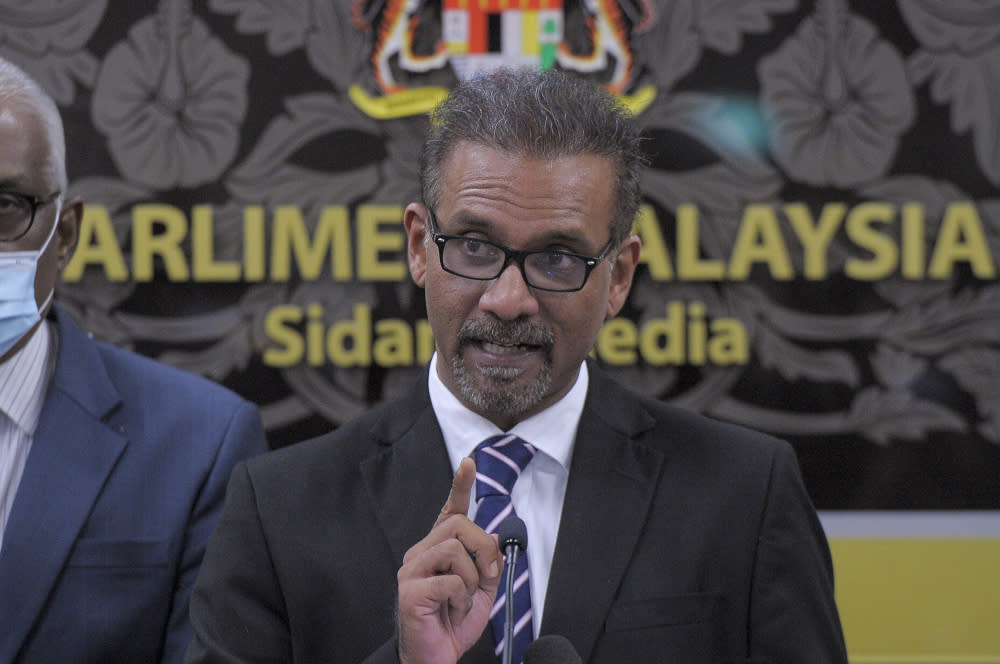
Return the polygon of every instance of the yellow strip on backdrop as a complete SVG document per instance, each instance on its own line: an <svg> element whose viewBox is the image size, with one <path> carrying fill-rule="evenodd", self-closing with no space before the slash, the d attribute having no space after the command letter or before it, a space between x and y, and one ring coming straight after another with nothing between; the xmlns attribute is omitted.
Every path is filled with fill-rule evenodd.
<svg viewBox="0 0 1000 664"><path fill-rule="evenodd" d="M657 90L655 86L647 84L631 95L621 95L620 98L623 103L630 111L634 115L639 115L652 103L656 96Z"/></svg>
<svg viewBox="0 0 1000 664"><path fill-rule="evenodd" d="M540 53L538 15L538 11L534 10L525 10L521 12L522 19L521 36L522 41L521 48L521 54L526 55L532 55Z"/></svg>
<svg viewBox="0 0 1000 664"><path fill-rule="evenodd" d="M835 564L837 599L852 664L1000 664L1000 538L866 537L831 537L830 542Z"/></svg>
<svg viewBox="0 0 1000 664"><path fill-rule="evenodd" d="M376 96L369 95L361 85L353 84L348 90L348 94L353 103L362 111L371 117L380 120L396 119L430 112L435 106L447 96L448 92L447 88L436 86L429 86L409 89L399 92L386 95Z"/></svg>

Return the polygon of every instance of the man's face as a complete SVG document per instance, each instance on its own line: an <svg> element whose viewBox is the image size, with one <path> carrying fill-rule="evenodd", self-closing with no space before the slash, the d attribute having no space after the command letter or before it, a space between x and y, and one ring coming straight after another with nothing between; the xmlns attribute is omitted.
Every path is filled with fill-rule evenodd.
<svg viewBox="0 0 1000 664"><path fill-rule="evenodd" d="M416 203L408 207L404 219L408 234L411 275L426 291L427 308L439 355L437 370L442 381L463 403L505 429L553 404L569 390L605 319L616 314L625 302L639 254L639 239L633 236L594 268L582 289L575 292L547 292L527 286L519 266L513 261L495 280L479 281L451 274L442 268L437 247L424 241L430 231L427 210ZM614 202L612 162L598 155L580 155L549 160L526 159L474 143L461 143L444 165L441 199L435 213L438 233L482 239L514 250L559 250L596 257L609 241Z"/></svg>
<svg viewBox="0 0 1000 664"><path fill-rule="evenodd" d="M0 191L16 193L47 200L60 190L59 178L52 157L48 133L39 117L22 104L2 102L0 108ZM83 206L78 200L63 206L60 224L38 262L35 281L35 301L41 306L55 286L59 274L70 254L76 239L76 225ZM12 242L0 242L0 251L6 252L38 250L43 246L57 221L57 202L52 200L37 207L33 224L24 236ZM27 337L12 350L1 361L13 354Z"/></svg>

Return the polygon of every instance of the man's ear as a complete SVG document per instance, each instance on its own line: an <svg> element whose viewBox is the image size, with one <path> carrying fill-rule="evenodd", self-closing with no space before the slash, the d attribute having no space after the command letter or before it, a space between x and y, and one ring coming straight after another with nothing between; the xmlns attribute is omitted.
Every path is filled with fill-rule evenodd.
<svg viewBox="0 0 1000 664"><path fill-rule="evenodd" d="M615 260L612 269L606 315L606 319L613 318L623 307L631 288L634 275L639 259L641 251L641 239L636 235L631 235L624 241L619 249Z"/></svg>
<svg viewBox="0 0 1000 664"><path fill-rule="evenodd" d="M60 274L67 265L75 250L79 237L79 232L84 206L82 199L78 196L74 196L66 201L61 210L53 240L57 243L57 264Z"/></svg>
<svg viewBox="0 0 1000 664"><path fill-rule="evenodd" d="M411 277L416 285L422 288L425 283L427 263L427 247L426 240L428 232L428 211L424 206L418 203L411 203L405 208L403 220L407 235L407 250L409 269Z"/></svg>

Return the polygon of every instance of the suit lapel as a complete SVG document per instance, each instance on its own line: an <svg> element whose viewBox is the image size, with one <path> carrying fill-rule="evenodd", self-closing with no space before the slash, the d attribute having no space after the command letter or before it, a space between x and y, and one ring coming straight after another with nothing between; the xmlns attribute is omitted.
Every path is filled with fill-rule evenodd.
<svg viewBox="0 0 1000 664"><path fill-rule="evenodd" d="M361 473L382 529L390 545L397 563L401 566L403 556L408 549L427 534L447 496L451 483L451 470L441 433L429 403L416 414L416 420L401 437L396 437L395 428L401 417L394 414L387 433L375 432L385 443L375 454L361 462ZM411 408L401 407L402 412L412 412Z"/></svg>
<svg viewBox="0 0 1000 664"><path fill-rule="evenodd" d="M588 661L643 528L664 462L663 453L633 442L634 437L652 425L651 418L635 406L634 400L599 372L591 368L591 384L586 405L580 421L548 587L541 634L561 634L569 638L584 662ZM611 414L616 419L612 423L604 414Z"/></svg>
<svg viewBox="0 0 1000 664"><path fill-rule="evenodd" d="M127 444L125 438L107 427L101 420L121 401L105 372L98 353L75 325L64 320L66 314L59 314L59 348L55 372L43 408L38 429L12 509L0 557L0 624L0 661L12 661L35 621L43 611L46 600L71 553L74 544L108 476Z"/></svg>
<svg viewBox="0 0 1000 664"><path fill-rule="evenodd" d="M382 445L381 449L361 463L361 473L381 528L391 547L397 566L401 566L404 553L429 532L447 497L452 483L452 473L442 434L427 395L426 374L406 398L394 405L392 413L374 425L371 433ZM460 660L462 664L483 663L495 664L494 641L491 630L485 629L481 638Z"/></svg>

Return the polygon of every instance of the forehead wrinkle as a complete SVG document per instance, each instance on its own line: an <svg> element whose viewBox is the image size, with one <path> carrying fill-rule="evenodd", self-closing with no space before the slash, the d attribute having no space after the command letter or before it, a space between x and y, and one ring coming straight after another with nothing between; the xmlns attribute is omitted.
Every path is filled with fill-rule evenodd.
<svg viewBox="0 0 1000 664"><path fill-rule="evenodd" d="M568 200L563 191L545 187L537 191L531 191L519 183L514 183L507 179L484 179L465 183L451 196L454 201L473 206L482 203L492 208L496 208L498 203L529 213L536 212L566 212L582 214L586 212L585 208L574 198Z"/></svg>
<svg viewBox="0 0 1000 664"><path fill-rule="evenodd" d="M525 199L525 193L515 187L505 187L517 195L513 197L497 195L497 188L493 187L480 193L468 190L463 190L455 195L451 201L454 212L450 219L473 225L499 225L497 218L511 217L527 224L570 225L576 227L580 220L589 219L588 209L582 202L552 193L533 195L529 199Z"/></svg>
<svg viewBox="0 0 1000 664"><path fill-rule="evenodd" d="M498 233L494 232L498 229L502 231L504 226L474 213L458 212L448 222L453 228L448 229L447 231L440 229L440 220L438 220L439 230L447 234L460 232L479 231L502 244L499 236L506 236L503 232ZM555 244L578 245L582 243L586 245L587 239L577 230L568 230L557 227L544 227L538 235L533 236L530 240L529 245L543 246ZM529 225L541 224L548 225L550 220L539 220L535 222L523 222ZM516 249L520 247L509 247Z"/></svg>
<svg viewBox="0 0 1000 664"><path fill-rule="evenodd" d="M605 204L600 184L608 167L607 161L592 155L576 155L551 159L531 159L478 145L470 145L464 150L451 154L445 169L440 200L436 203L447 219L448 233L460 228L484 232L492 241L526 249L559 244L581 253L603 245L606 234L599 229L594 216Z"/></svg>

